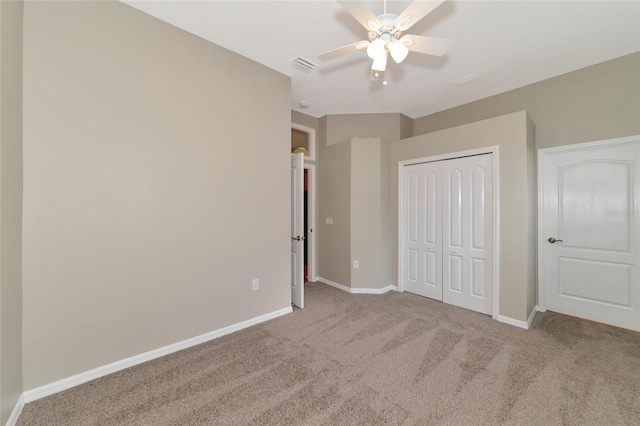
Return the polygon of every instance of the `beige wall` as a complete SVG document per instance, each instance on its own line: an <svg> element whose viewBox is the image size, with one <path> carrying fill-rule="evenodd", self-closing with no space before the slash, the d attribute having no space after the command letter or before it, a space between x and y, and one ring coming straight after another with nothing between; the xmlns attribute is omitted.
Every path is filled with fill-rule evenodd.
<svg viewBox="0 0 640 426"><path fill-rule="evenodd" d="M303 113L297 111L291 110L291 122L315 129L318 133L319 125L319 119Z"/></svg>
<svg viewBox="0 0 640 426"><path fill-rule="evenodd" d="M397 254L392 252L393 244L392 240L393 236L391 222L393 205L397 203L397 199L392 199L391 190L391 153L392 141L381 141L381 177L380 186L381 196L380 200L381 222L381 241L380 280L380 288L386 287L393 284L396 280L392 279L392 258L397 258Z"/></svg>
<svg viewBox="0 0 640 426"><path fill-rule="evenodd" d="M290 217L290 80L282 75L117 2L28 2L25 6L24 43L24 386L27 390L81 372L290 306L290 267L288 238ZM260 291L251 291L251 278L260 278Z"/></svg>
<svg viewBox="0 0 640 426"><path fill-rule="evenodd" d="M324 250L322 260L321 277L352 288L380 289L391 284L390 237L390 149L391 143L377 138L353 138L352 140L324 147L326 153L319 164L324 173L320 185L326 192L324 199L329 207L320 204L321 214L336 213L332 216L324 216L321 222L321 237ZM334 225L326 225L326 217L333 218ZM353 267L353 261L358 261L359 269ZM342 198L343 203L336 203L337 196Z"/></svg>
<svg viewBox="0 0 640 426"><path fill-rule="evenodd" d="M380 157L381 140L370 138L356 138L350 141L351 155L351 209L350 213L351 249L350 257L352 270L350 284L352 288L366 288L377 282L380 274L379 269L381 240L380 229L381 212L380 207ZM353 268L353 263L356 259L360 265L358 269Z"/></svg>
<svg viewBox="0 0 640 426"><path fill-rule="evenodd" d="M418 135L523 110L528 112L536 126L536 148L542 148L640 134L640 52L615 59L471 103L416 119L414 123L414 134Z"/></svg>
<svg viewBox="0 0 640 426"><path fill-rule="evenodd" d="M320 118L319 125L317 153L318 157L318 214L316 218L318 234L317 276L350 287L351 225L351 150L349 142L326 145L327 117ZM333 219L333 226L326 223L327 217Z"/></svg>
<svg viewBox="0 0 640 426"><path fill-rule="evenodd" d="M529 299L532 289L535 289L535 278L530 275L531 254L535 252L535 241L530 238L533 232L533 204L534 196L528 168L532 161L530 148L533 142L526 139L533 137L532 124L525 111L421 135L392 143L391 152L391 200L398 200L398 162L413 159L439 155L492 146L498 146L499 154L499 189L500 193L499 210L499 259L500 265L499 314L520 321L526 321L531 311ZM398 223L397 202L392 204L393 253L397 253ZM393 261L393 280L397 283L397 256Z"/></svg>
<svg viewBox="0 0 640 426"><path fill-rule="evenodd" d="M388 267L390 263L387 254L386 245L388 237L389 203L388 179L389 161L389 143L379 139L369 138L356 138L351 141L351 270L351 288L372 288L379 289L390 285L388 278ZM353 268L353 263L356 259L360 265L358 269Z"/></svg>
<svg viewBox="0 0 640 426"><path fill-rule="evenodd" d="M318 183L318 276L348 287L382 288L391 284L390 237L388 222L390 211L388 182L390 150L390 142L412 134L412 120L401 114L348 114L344 115L328 115L319 119L318 148L320 154L318 161L319 174ZM385 224L375 237L384 243L369 244L366 254L360 249L367 245L366 241L358 242L352 240L352 225L364 210L372 212L374 208L379 210L374 221ZM364 185L369 174L375 174L374 191L380 199L371 206L369 198L354 193L354 189L368 191ZM375 266L366 261L358 272L352 270L352 260L361 257L383 258L382 264ZM365 154L367 146L365 140L380 140L373 144L375 153ZM365 159L365 164L376 164L377 170L367 170L361 161ZM333 219L334 225L326 225L327 217ZM375 280L367 278L371 274L378 276ZM356 229L356 234L365 238L364 234ZM363 140L354 146L352 140ZM370 221L365 227L374 225ZM352 283L352 277L356 279L356 284ZM354 173L353 166L358 168Z"/></svg>
<svg viewBox="0 0 640 426"><path fill-rule="evenodd" d="M326 116L327 120L326 140L325 143L329 145L341 142L347 142L356 137L361 138L379 138L383 140L392 141L411 136L412 128L412 122L410 118L398 113L382 113L378 114L356 114L330 115Z"/></svg>
<svg viewBox="0 0 640 426"><path fill-rule="evenodd" d="M402 114L398 114L400 115L400 132L399 139L405 139L414 136L414 120ZM392 140L397 140L396 138Z"/></svg>
<svg viewBox="0 0 640 426"><path fill-rule="evenodd" d="M0 6L0 424L5 424L10 416L23 389L22 384L22 186L23 182L22 149L22 49L23 5L22 1L1 1Z"/></svg>
<svg viewBox="0 0 640 426"><path fill-rule="evenodd" d="M530 116L527 113L527 144L526 148L527 152L527 206L526 211L527 217L528 231L527 242L528 240L527 283L527 313L531 313L536 308L538 299L537 294L537 180L535 138L536 128Z"/></svg>

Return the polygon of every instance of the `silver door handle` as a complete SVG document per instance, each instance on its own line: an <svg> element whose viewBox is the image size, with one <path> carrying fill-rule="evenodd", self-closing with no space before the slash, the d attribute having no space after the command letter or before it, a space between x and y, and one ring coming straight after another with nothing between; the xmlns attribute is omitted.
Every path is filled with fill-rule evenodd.
<svg viewBox="0 0 640 426"><path fill-rule="evenodd" d="M295 237L291 237L291 240L300 241L306 240L304 236L297 236Z"/></svg>
<svg viewBox="0 0 640 426"><path fill-rule="evenodd" d="M559 242L563 242L563 240L557 239L553 237L549 237L551 238L548 238L548 242L553 244L554 243Z"/></svg>

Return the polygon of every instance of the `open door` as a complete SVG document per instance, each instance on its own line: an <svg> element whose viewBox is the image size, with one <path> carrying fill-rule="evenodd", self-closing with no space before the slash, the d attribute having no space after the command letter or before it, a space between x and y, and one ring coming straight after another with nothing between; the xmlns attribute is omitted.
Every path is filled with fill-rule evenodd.
<svg viewBox="0 0 640 426"><path fill-rule="evenodd" d="M291 296L292 304L300 308L304 308L304 238L304 208L303 189L304 181L303 177L304 169L304 158L302 153L291 155Z"/></svg>

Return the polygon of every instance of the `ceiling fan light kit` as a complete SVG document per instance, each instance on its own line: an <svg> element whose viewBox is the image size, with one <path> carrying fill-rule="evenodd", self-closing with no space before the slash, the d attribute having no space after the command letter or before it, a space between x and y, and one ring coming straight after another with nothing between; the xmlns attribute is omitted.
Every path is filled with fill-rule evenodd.
<svg viewBox="0 0 640 426"><path fill-rule="evenodd" d="M386 12L386 0L384 2L384 13L376 17L363 0L337 0L368 32L368 39L326 52L317 56L321 60L328 60L366 48L367 54L373 61L371 71L372 76L378 77L378 73L386 70L388 55L398 64L404 61L410 51L437 56L443 56L451 46L450 40L414 35L401 35L409 28L445 1L446 0L424 1L416 0L411 4L399 15Z"/></svg>

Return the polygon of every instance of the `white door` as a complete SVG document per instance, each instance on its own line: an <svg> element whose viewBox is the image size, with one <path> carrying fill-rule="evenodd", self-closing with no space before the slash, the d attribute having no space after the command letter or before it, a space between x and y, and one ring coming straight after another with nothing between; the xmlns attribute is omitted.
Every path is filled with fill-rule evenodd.
<svg viewBox="0 0 640 426"><path fill-rule="evenodd" d="M546 309L640 331L640 277L638 272L640 235L640 143L636 136L635 143L617 144L600 144L541 151L541 211L542 217L541 248L541 276Z"/></svg>
<svg viewBox="0 0 640 426"><path fill-rule="evenodd" d="M493 164L492 155L478 155L443 162L443 262L443 302L451 304L487 314L492 314L493 300L492 258L493 248Z"/></svg>
<svg viewBox="0 0 640 426"><path fill-rule="evenodd" d="M441 177L442 161L405 166L405 181L404 186L406 240L405 253L405 271L404 289L409 292L442 301L442 188Z"/></svg>
<svg viewBox="0 0 640 426"><path fill-rule="evenodd" d="M405 166L403 188L404 194L403 215L404 219L403 288L407 291L487 314L492 314L493 304L493 158L491 154L485 154Z"/></svg>
<svg viewBox="0 0 640 426"><path fill-rule="evenodd" d="M304 308L304 288L303 284L304 274L304 211L303 188L304 158L302 153L291 155L291 296L292 304L300 308Z"/></svg>

